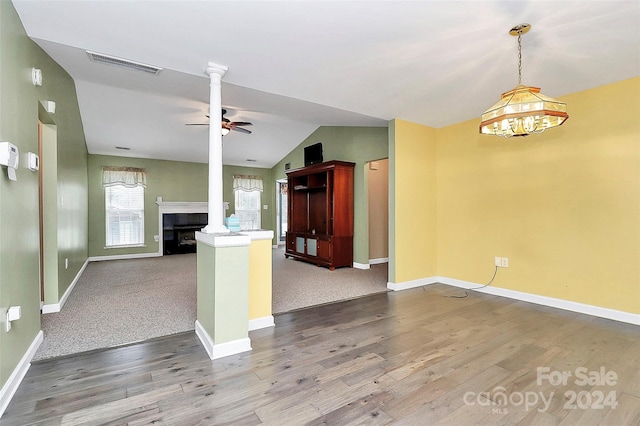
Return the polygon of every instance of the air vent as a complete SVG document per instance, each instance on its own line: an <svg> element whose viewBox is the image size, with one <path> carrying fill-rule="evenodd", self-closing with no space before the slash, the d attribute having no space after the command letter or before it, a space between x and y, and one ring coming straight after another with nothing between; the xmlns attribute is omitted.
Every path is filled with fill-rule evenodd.
<svg viewBox="0 0 640 426"><path fill-rule="evenodd" d="M121 150L127 150L127 151L131 149L129 147L119 146L115 146L116 149Z"/></svg>
<svg viewBox="0 0 640 426"><path fill-rule="evenodd" d="M87 53L92 61L105 64L118 66L151 74L157 75L162 69L162 68L138 62L127 60L125 59L107 55L86 50Z"/></svg>

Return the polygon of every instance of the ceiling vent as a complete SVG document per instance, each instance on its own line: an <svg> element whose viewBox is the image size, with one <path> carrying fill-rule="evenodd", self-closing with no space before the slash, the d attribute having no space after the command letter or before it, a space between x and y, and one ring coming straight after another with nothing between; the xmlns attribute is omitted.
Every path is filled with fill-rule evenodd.
<svg viewBox="0 0 640 426"><path fill-rule="evenodd" d="M156 75L162 70L162 68L138 62L127 60L125 59L107 55L86 50L87 53L92 61L99 63L101 63L118 66L143 72Z"/></svg>

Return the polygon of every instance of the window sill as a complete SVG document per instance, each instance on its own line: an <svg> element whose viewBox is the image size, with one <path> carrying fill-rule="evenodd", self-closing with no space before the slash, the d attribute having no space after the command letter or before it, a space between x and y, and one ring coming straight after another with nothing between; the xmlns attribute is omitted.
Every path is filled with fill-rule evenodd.
<svg viewBox="0 0 640 426"><path fill-rule="evenodd" d="M104 249L115 249L126 248L130 248L147 247L146 244L132 244L134 245L129 245L105 246Z"/></svg>

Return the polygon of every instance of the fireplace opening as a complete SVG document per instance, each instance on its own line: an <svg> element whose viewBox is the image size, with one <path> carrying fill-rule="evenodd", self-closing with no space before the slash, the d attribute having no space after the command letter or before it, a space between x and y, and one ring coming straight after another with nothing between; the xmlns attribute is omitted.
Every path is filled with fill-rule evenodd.
<svg viewBox="0 0 640 426"><path fill-rule="evenodd" d="M195 253L197 245L194 232L202 230L208 223L208 213L169 213L163 215L163 239L164 255L180 254L185 253Z"/></svg>

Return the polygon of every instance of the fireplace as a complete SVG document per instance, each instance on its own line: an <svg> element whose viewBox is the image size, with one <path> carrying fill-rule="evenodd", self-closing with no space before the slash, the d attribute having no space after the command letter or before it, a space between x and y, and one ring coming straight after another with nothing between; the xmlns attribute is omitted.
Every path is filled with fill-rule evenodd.
<svg viewBox="0 0 640 426"><path fill-rule="evenodd" d="M195 253L197 245L194 232L202 230L208 223L208 213L168 213L162 215L163 231L163 254L167 255L183 253Z"/></svg>

